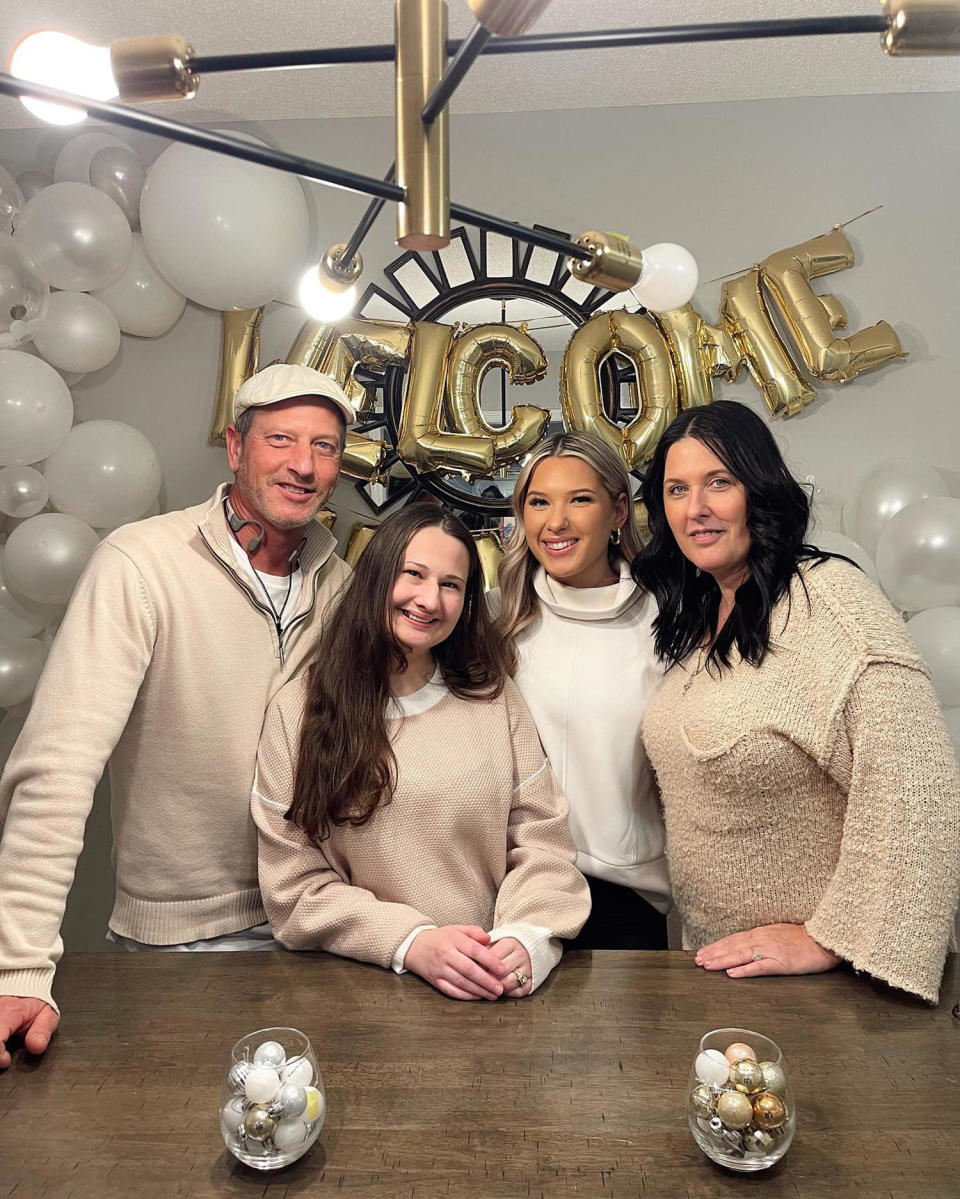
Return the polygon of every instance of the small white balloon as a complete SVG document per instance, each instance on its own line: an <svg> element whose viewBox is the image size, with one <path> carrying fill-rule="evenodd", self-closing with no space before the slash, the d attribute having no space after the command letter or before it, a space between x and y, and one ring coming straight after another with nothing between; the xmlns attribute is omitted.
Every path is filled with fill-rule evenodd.
<svg viewBox="0 0 960 1199"><path fill-rule="evenodd" d="M108 528L139 519L156 500L162 480L159 458L151 442L139 430L121 422L110 420L93 420L76 425L58 450L49 456L43 466L43 472L50 486L50 502L55 508L78 518L95 528Z"/></svg>
<svg viewBox="0 0 960 1199"><path fill-rule="evenodd" d="M877 545L877 565L881 585L895 606L904 612L921 612L929 608L960 605L960 498L938 496L913 502L898 512L884 526Z"/></svg>
<svg viewBox="0 0 960 1199"><path fill-rule="evenodd" d="M90 555L99 543L96 533L90 526L70 515L58 513L41 513L20 524L10 535L4 548L3 565L4 575L8 585L29 599L44 604L66 604Z"/></svg>
<svg viewBox="0 0 960 1199"><path fill-rule="evenodd" d="M920 612L907 622L907 628L930 669L934 687L942 705L946 708L960 706L960 607L939 607Z"/></svg>
<svg viewBox="0 0 960 1199"><path fill-rule="evenodd" d="M87 131L79 134L67 142L57 158L54 168L54 181L58 183L71 181L87 184L91 182L89 175L92 159L100 151L106 148L126 148L124 143L116 136L105 131Z"/></svg>
<svg viewBox="0 0 960 1199"><path fill-rule="evenodd" d="M24 193L15 179L6 169L0 166L0 232L11 233L15 220L25 203Z"/></svg>
<svg viewBox="0 0 960 1199"><path fill-rule="evenodd" d="M25 201L29 200L41 190L54 182L53 175L48 172L40 170L28 170L17 176L16 181L22 192Z"/></svg>
<svg viewBox="0 0 960 1199"><path fill-rule="evenodd" d="M949 490L944 479L934 468L916 461L898 458L884 461L873 466L856 481L843 505L842 518L844 532L865 548L868 553L875 555L880 535L886 523L902 509L919 500L936 496L948 496Z"/></svg>
<svg viewBox="0 0 960 1199"><path fill-rule="evenodd" d="M0 707L9 708L21 703L32 695L41 674L48 647L40 641L32 638L4 638L0 639Z"/></svg>
<svg viewBox="0 0 960 1199"><path fill-rule="evenodd" d="M51 286L62 290L85 291L105 288L121 276L129 260L132 247L132 236L128 220L114 201L88 184L64 181L43 189L27 202L16 222L14 235L36 274Z"/></svg>
<svg viewBox="0 0 960 1199"><path fill-rule="evenodd" d="M33 344L41 357L59 370L82 374L98 370L112 361L120 349L121 331L115 315L102 301L83 292L59 291L50 296L45 312L33 337Z"/></svg>
<svg viewBox="0 0 960 1199"><path fill-rule="evenodd" d="M30 353L17 350L0 349L0 466L36 463L44 459L64 442L73 422L73 402L68 388L56 370L46 362Z"/></svg>
<svg viewBox="0 0 960 1199"><path fill-rule="evenodd" d="M246 1097L250 1102L259 1104L268 1103L275 1097L280 1088L280 1076L275 1069L265 1066L254 1066L247 1075L244 1084L244 1090Z"/></svg>
<svg viewBox="0 0 960 1199"><path fill-rule="evenodd" d="M18 243L9 233L0 232L0 348L13 349L31 339L39 328L50 294L48 285L36 275Z"/></svg>
<svg viewBox="0 0 960 1199"><path fill-rule="evenodd" d="M824 530L818 529L809 536L808 540L817 547L829 552L840 554L854 561L874 583L879 583L876 565L872 558L862 546L843 534L830 530Z"/></svg>
<svg viewBox="0 0 960 1199"><path fill-rule="evenodd" d="M642 250L643 265L640 276L632 290L637 299L647 308L654 312L666 312L682 307L691 300L696 289L699 275L697 263L691 253L683 247L672 243L658 243Z"/></svg>
<svg viewBox="0 0 960 1199"><path fill-rule="evenodd" d="M20 465L0 468L0 512L18 519L23 519L36 515L44 508L49 497L49 487L43 475L32 467Z"/></svg>
<svg viewBox="0 0 960 1199"><path fill-rule="evenodd" d="M146 176L146 171L138 155L126 145L117 145L98 150L91 159L89 167L89 183L114 200L124 213L132 229L139 229L139 210L141 195Z"/></svg>
<svg viewBox="0 0 960 1199"><path fill-rule="evenodd" d="M95 297L104 303L115 316L123 332L143 337L159 337L168 332L178 321L186 306L186 298L174 289L152 262L146 250L141 233L134 233L130 262L120 278L108 287L94 292Z"/></svg>

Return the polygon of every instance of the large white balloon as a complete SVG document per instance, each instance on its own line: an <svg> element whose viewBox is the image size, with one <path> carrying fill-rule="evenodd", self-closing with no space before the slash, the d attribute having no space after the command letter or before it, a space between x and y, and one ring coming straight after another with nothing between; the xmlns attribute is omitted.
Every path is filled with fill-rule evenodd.
<svg viewBox="0 0 960 1199"><path fill-rule="evenodd" d="M123 332L144 337L158 337L168 332L179 319L186 305L186 298L172 287L148 257L141 233L134 233L133 248L129 264L120 278L107 288L94 293L114 314Z"/></svg>
<svg viewBox="0 0 960 1199"><path fill-rule="evenodd" d="M28 170L17 176L16 181L24 197L25 201L30 199L41 190L54 182L52 174L46 171L38 170Z"/></svg>
<svg viewBox="0 0 960 1199"><path fill-rule="evenodd" d="M842 519L844 532L865 548L870 553L875 555L880 535L884 526L897 512L920 499L949 495L949 488L940 474L930 466L908 459L892 459L873 466L856 481L843 506Z"/></svg>
<svg viewBox="0 0 960 1199"><path fill-rule="evenodd" d="M25 519L37 514L44 508L49 497L49 487L42 473L29 466L20 465L0 468L0 512L18 519Z"/></svg>
<svg viewBox="0 0 960 1199"><path fill-rule="evenodd" d="M87 291L105 287L119 278L129 261L133 237L127 219L114 201L90 185L77 182L55 183L39 192L26 203L16 223L14 235L39 277L52 286L64 290Z"/></svg>
<svg viewBox="0 0 960 1199"><path fill-rule="evenodd" d="M871 579L875 583L879 583L877 568L872 558L862 546L843 534L830 530L822 530L818 529L807 538L811 543L824 550L842 555L854 561Z"/></svg>
<svg viewBox="0 0 960 1199"><path fill-rule="evenodd" d="M922 655L930 667L934 686L942 705L946 707L960 706L960 607L939 607L919 613L908 621L907 626Z"/></svg>
<svg viewBox="0 0 960 1199"><path fill-rule="evenodd" d="M48 648L43 642L32 638L10 638L0 637L0 707L9 708L22 702L31 696L42 671Z"/></svg>
<svg viewBox="0 0 960 1199"><path fill-rule="evenodd" d="M960 498L934 497L912 503L892 517L883 528L877 547L877 565L881 584L895 606L903 611L920 612L928 608L960 605Z"/></svg>
<svg viewBox="0 0 960 1199"><path fill-rule="evenodd" d="M50 501L54 507L96 527L112 527L140 518L157 498L162 479L159 458L151 442L134 427L112 420L94 420L75 425L62 446L46 460L43 470L50 487Z"/></svg>
<svg viewBox="0 0 960 1199"><path fill-rule="evenodd" d="M73 516L60 513L41 513L17 526L10 535L4 548L3 569L8 585L29 599L45 604L63 604L67 602L89 557L100 541L92 527Z"/></svg>
<svg viewBox="0 0 960 1199"><path fill-rule="evenodd" d="M278 297L302 273L309 232L308 214L302 187L293 175L178 143L165 150L149 169L141 200L141 226L148 253L160 271L176 289L198 304L220 310L246 309L262 305Z"/></svg>
<svg viewBox="0 0 960 1199"><path fill-rule="evenodd" d="M54 179L57 183L71 181L87 184L91 182L89 175L90 167L93 157L101 150L107 148L127 148L123 142L113 134L103 131L87 131L79 134L67 142L57 158L54 168Z"/></svg>
<svg viewBox="0 0 960 1199"><path fill-rule="evenodd" d="M34 355L17 350L0 349L0 466L28 464L43 460L65 440L73 422L73 401L67 386L54 368Z"/></svg>
<svg viewBox="0 0 960 1199"><path fill-rule="evenodd" d="M139 210L141 196L146 174L142 161L132 149L122 144L99 149L92 157L89 167L89 183L114 200L124 213L132 229L139 229Z"/></svg>
<svg viewBox="0 0 960 1199"><path fill-rule="evenodd" d="M29 340L38 328L50 294L48 285L36 276L19 245L9 233L0 232L0 348L12 349Z"/></svg>
<svg viewBox="0 0 960 1199"><path fill-rule="evenodd" d="M40 356L61 371L85 373L97 370L108 364L119 352L121 340L120 328L114 313L101 301L83 292L59 291L50 296L44 315L33 338L33 343Z"/></svg>
<svg viewBox="0 0 960 1199"><path fill-rule="evenodd" d="M3 548L0 548L0 637L29 637L40 633L62 612L61 608L39 604L12 592L6 581L3 571L2 562Z"/></svg>
<svg viewBox="0 0 960 1199"><path fill-rule="evenodd" d="M24 193L15 179L6 169L0 166L0 232L11 233L16 217L24 206L25 200Z"/></svg>

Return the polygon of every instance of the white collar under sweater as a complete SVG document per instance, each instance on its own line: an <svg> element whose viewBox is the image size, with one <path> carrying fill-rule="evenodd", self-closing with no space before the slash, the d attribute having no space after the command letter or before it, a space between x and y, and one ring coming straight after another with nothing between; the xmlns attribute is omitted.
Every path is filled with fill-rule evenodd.
<svg viewBox="0 0 960 1199"><path fill-rule="evenodd" d="M538 567L533 580L536 593L540 601L558 616L581 620L607 620L620 615L642 598L643 593L632 578L628 563L622 558L617 561L619 573L619 582L605 586L588 588L568 586L550 577L542 566Z"/></svg>

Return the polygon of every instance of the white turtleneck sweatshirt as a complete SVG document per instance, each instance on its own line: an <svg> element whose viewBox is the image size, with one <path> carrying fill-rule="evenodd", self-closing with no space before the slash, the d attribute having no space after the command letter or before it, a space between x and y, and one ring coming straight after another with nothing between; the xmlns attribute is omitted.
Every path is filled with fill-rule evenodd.
<svg viewBox="0 0 960 1199"><path fill-rule="evenodd" d="M540 604L540 618L517 639L519 664L514 680L534 718L545 752L568 800L570 829L578 849L577 867L582 873L632 888L662 913L671 907L663 822L656 782L640 736L643 711L660 685L663 673L654 653L651 625L657 611L654 599L633 583L627 562L619 560L619 582L600 588L573 588L558 582L539 566L533 581ZM488 599L494 613L500 613L500 593L492 592Z"/></svg>

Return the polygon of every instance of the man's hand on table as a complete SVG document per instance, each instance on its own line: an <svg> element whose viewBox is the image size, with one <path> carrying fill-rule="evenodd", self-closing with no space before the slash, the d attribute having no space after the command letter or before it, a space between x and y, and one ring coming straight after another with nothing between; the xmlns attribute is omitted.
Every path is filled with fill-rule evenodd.
<svg viewBox="0 0 960 1199"><path fill-rule="evenodd" d="M529 994L532 983L532 968L529 955L525 948L515 937L505 937L491 945L491 952L501 959L502 964L500 978L505 996L519 998ZM521 984L519 976L526 980Z"/></svg>
<svg viewBox="0 0 960 1199"><path fill-rule="evenodd" d="M462 1000L485 999L496 1000L505 989L499 978L504 965L489 946L489 934L477 926L452 925L423 931L414 940L407 951L403 963L405 968L418 974L447 996Z"/></svg>
<svg viewBox="0 0 960 1199"><path fill-rule="evenodd" d="M51 1006L40 999L9 996L0 996L0 1069L8 1068L12 1060L6 1044L14 1035L23 1035L26 1049L32 1054L42 1054L47 1048L51 1038L59 1023L59 1016Z"/></svg>
<svg viewBox="0 0 960 1199"><path fill-rule="evenodd" d="M837 966L842 959L817 943L801 925L781 923L760 927L730 935L700 949L695 958L696 964L710 971L725 970L729 976L736 978L770 975L793 975L825 972Z"/></svg>

